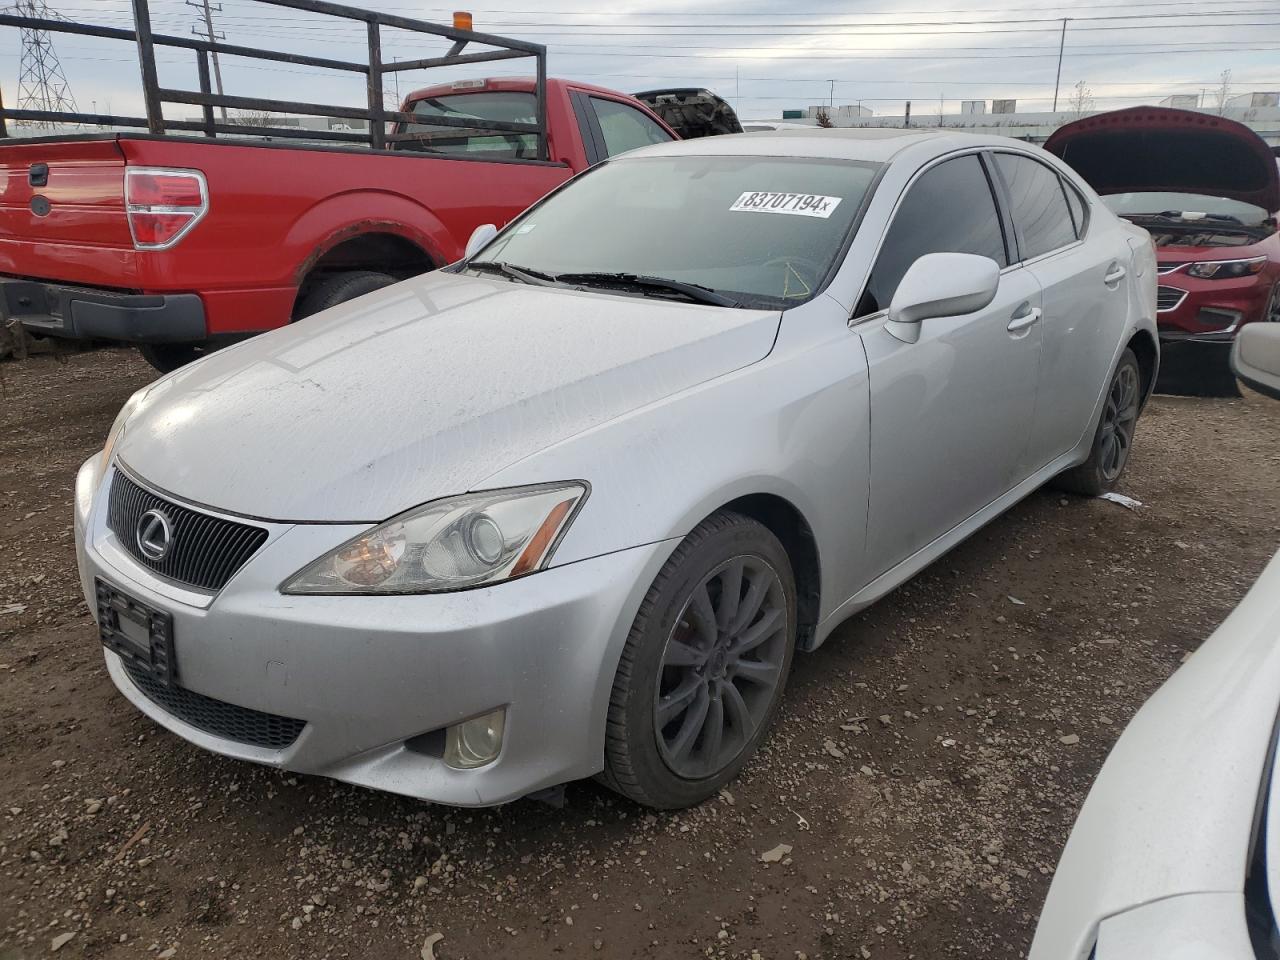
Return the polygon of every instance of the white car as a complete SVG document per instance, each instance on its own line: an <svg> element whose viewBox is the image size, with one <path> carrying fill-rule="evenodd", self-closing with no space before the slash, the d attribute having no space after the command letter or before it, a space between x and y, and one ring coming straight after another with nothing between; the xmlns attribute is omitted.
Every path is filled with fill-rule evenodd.
<svg viewBox="0 0 1280 960"><path fill-rule="evenodd" d="M1280 955L1280 777L1276 772L1280 703L1280 554L1276 555L1239 606L1133 718L1106 761L1078 817L1054 877L1029 954L1029 960L1267 960ZM1234 346L1233 368L1248 386L1280 399L1280 325L1252 324L1244 327Z"/></svg>
<svg viewBox="0 0 1280 960"><path fill-rule="evenodd" d="M712 796L750 757L772 723L796 648L814 650L834 628L1050 479L1095 494L1120 478L1157 368L1154 251L1145 233L1111 214L1062 162L1015 140L887 130L718 137L631 152L574 179L499 232L483 230L460 265L401 283L202 359L138 393L77 480L76 534L84 591L97 614L112 680L138 708L194 743L232 756L454 804L494 804L595 774L637 801L665 808Z"/></svg>

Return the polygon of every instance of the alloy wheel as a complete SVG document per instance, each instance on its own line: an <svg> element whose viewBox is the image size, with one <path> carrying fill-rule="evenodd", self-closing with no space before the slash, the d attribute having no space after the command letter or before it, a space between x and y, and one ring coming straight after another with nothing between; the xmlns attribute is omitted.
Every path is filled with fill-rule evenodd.
<svg viewBox="0 0 1280 960"><path fill-rule="evenodd" d="M789 629L786 595L779 574L761 557L746 555L726 560L705 577L690 594L664 648L655 696L654 721L656 738L663 761L675 775L688 779L702 779L723 770L737 758L767 717L785 667Z"/></svg>
<svg viewBox="0 0 1280 960"><path fill-rule="evenodd" d="M1104 478L1109 482L1115 480L1123 470L1129 454L1139 409L1139 379L1137 370L1126 363L1119 368L1109 390L1098 440L1099 446L1099 468Z"/></svg>

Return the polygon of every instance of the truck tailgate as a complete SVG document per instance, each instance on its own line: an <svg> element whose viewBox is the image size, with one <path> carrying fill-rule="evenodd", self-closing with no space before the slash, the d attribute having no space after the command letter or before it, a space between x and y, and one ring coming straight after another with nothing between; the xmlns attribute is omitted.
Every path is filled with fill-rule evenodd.
<svg viewBox="0 0 1280 960"><path fill-rule="evenodd" d="M124 206L124 157L116 139L80 139L0 142L0 274L4 274L119 288L133 287L135 280L135 257Z"/></svg>

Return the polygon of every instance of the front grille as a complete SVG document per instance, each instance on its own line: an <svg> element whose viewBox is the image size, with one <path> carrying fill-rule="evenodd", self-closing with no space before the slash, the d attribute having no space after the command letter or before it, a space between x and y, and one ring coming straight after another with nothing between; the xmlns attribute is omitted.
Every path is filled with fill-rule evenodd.
<svg viewBox="0 0 1280 960"><path fill-rule="evenodd" d="M137 561L158 574L176 582L207 590L220 590L265 541L269 535L265 529L206 514L169 501L141 487L118 469L113 477L108 504L108 525L126 551ZM171 547L161 560L154 560L145 555L139 547L137 534L140 517L152 510L160 512L168 519L171 530Z"/></svg>
<svg viewBox="0 0 1280 960"><path fill-rule="evenodd" d="M1177 288L1165 286L1157 286L1157 310L1163 312L1172 310L1178 307L1187 295L1186 291Z"/></svg>
<svg viewBox="0 0 1280 960"><path fill-rule="evenodd" d="M273 750L282 750L292 745L306 725L304 721L238 706L176 686L166 686L144 669L127 660L122 663L132 682L148 699L183 722L215 736L245 744Z"/></svg>

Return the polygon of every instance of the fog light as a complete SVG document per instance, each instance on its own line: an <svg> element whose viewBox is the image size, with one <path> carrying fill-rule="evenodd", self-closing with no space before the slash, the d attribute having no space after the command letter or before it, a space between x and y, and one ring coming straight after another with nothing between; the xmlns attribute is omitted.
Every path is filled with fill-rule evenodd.
<svg viewBox="0 0 1280 960"><path fill-rule="evenodd" d="M496 759L501 750L505 721L505 707L451 726L447 729L444 759L449 766L460 769L472 769L488 764Z"/></svg>

